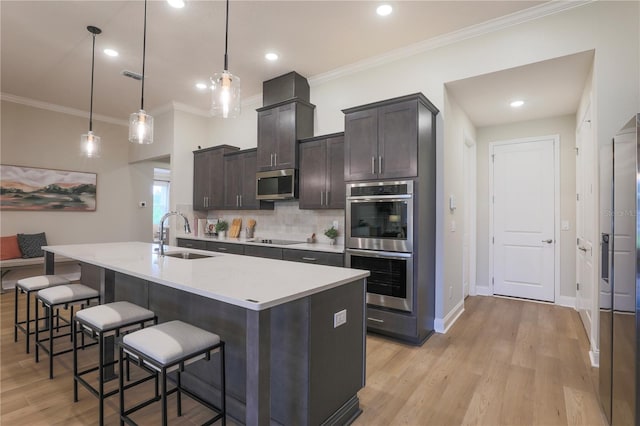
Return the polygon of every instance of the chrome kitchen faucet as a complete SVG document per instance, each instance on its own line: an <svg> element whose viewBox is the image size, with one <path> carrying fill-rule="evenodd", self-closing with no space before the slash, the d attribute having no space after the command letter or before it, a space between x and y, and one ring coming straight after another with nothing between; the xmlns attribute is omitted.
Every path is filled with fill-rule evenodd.
<svg viewBox="0 0 640 426"><path fill-rule="evenodd" d="M164 257L165 232L164 234L164 221L169 217L174 215L178 215L182 217L185 222L184 226L184 230L187 235L191 233L189 222L186 216L181 213L176 211L172 211L167 213L163 215L160 221L159 237L160 241L159 254Z"/></svg>

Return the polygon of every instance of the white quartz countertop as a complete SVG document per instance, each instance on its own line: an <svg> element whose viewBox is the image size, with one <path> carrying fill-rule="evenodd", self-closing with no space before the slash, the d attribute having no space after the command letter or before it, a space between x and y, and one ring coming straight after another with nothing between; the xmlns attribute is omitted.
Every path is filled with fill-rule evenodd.
<svg viewBox="0 0 640 426"><path fill-rule="evenodd" d="M212 241L224 243L228 243L248 245L256 245L290 249L316 251L323 252L343 254L344 252L344 245L332 245L325 243L311 243L301 242L297 244L285 244L287 245L260 242L263 238L260 237L247 239L248 238L219 238L215 236L195 236L192 234L178 234L175 238L205 241ZM272 240L293 240L293 239L285 237L273 237Z"/></svg>
<svg viewBox="0 0 640 426"><path fill-rule="evenodd" d="M187 252L206 254L212 257L191 260L158 255L156 244L137 242L61 245L42 247L46 251L132 276L256 311L267 309L294 300L330 289L369 276L369 271L286 261L182 248L169 246L164 253Z"/></svg>

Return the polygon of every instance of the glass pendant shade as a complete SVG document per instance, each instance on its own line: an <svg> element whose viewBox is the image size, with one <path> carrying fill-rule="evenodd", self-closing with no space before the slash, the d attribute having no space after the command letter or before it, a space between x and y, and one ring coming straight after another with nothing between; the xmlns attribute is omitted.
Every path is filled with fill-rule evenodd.
<svg viewBox="0 0 640 426"><path fill-rule="evenodd" d="M98 135L94 135L92 131L90 131L86 134L81 135L81 154L88 158L99 158L101 154L101 139Z"/></svg>
<svg viewBox="0 0 640 426"><path fill-rule="evenodd" d="M131 143L144 144L149 144L153 143L153 117L141 109L137 112L130 115L129 124L129 140Z"/></svg>
<svg viewBox="0 0 640 426"><path fill-rule="evenodd" d="M221 73L216 73L211 77L212 89L212 106L211 113L215 116L220 116L224 118L232 118L237 117L240 113L240 78L225 70Z"/></svg>

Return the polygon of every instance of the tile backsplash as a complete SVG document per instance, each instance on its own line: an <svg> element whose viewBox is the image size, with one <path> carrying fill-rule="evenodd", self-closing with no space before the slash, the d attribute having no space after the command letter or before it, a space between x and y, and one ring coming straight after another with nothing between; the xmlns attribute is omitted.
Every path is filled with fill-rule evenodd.
<svg viewBox="0 0 640 426"><path fill-rule="evenodd" d="M242 228L241 237L245 236L246 221L253 218L256 222L254 238L275 238L305 241L315 232L318 242L329 242L328 238L324 236L324 231L332 226L335 220L338 224L338 234L337 243L341 244L345 241L343 232L345 223L344 210L339 209L323 210L300 210L297 200L275 202L274 210L258 210L254 211L240 210L229 210L209 211L207 220L225 219L230 225L234 218L242 218Z"/></svg>

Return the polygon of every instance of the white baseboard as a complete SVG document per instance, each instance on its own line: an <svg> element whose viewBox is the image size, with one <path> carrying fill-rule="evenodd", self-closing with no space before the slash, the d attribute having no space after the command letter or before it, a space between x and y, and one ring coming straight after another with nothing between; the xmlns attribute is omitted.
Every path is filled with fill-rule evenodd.
<svg viewBox="0 0 640 426"><path fill-rule="evenodd" d="M488 296L492 295L488 286L476 286L476 294L480 296Z"/></svg>
<svg viewBox="0 0 640 426"><path fill-rule="evenodd" d="M599 368L599 350L593 350L593 349L589 351L589 355L592 367Z"/></svg>
<svg viewBox="0 0 640 426"><path fill-rule="evenodd" d="M576 299L575 297L565 296L559 296L555 303L557 305L568 307L575 309L576 307Z"/></svg>
<svg viewBox="0 0 640 426"><path fill-rule="evenodd" d="M444 319L440 318L436 318L434 322L434 326L435 332L441 333L445 334L448 330L457 320L464 311L464 300L461 300L445 317Z"/></svg>

